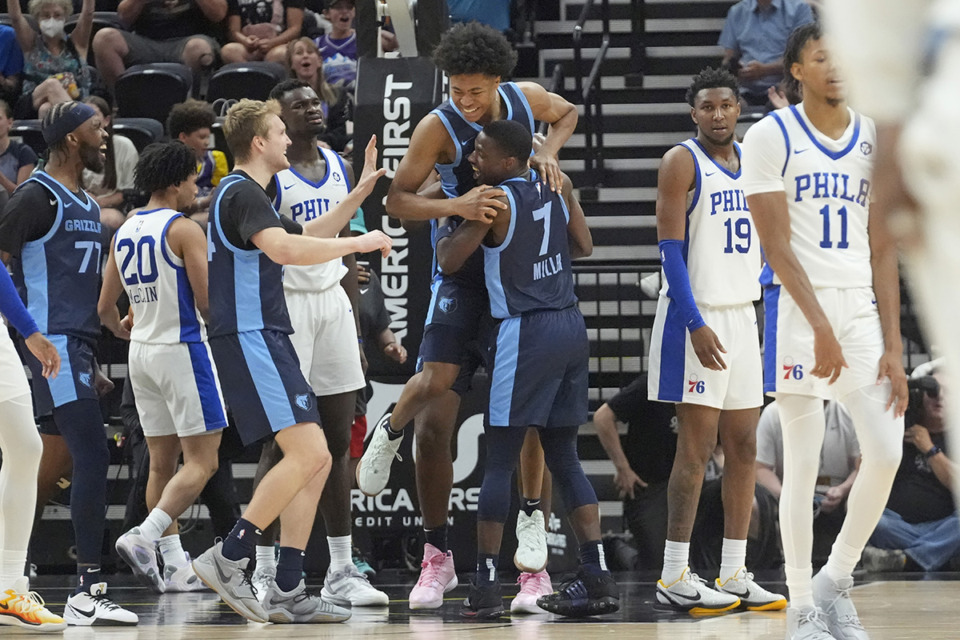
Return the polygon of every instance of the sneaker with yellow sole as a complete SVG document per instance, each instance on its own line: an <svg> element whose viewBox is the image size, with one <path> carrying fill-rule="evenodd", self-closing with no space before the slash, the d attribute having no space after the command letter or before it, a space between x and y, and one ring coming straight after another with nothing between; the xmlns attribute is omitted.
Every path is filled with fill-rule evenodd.
<svg viewBox="0 0 960 640"><path fill-rule="evenodd" d="M787 600L785 596L768 591L757 584L752 573L748 572L745 567L741 567L734 576L721 583L718 577L716 581L716 587L718 591L738 597L741 601L740 608L753 611L783 610L787 605Z"/></svg>
<svg viewBox="0 0 960 640"><path fill-rule="evenodd" d="M658 579L656 596L659 603L673 609L697 615L722 613L736 608L741 604L738 596L712 589L707 583L696 574L691 572L688 566L679 579L668 585Z"/></svg>
<svg viewBox="0 0 960 640"><path fill-rule="evenodd" d="M60 631L66 628L67 624L63 618L52 613L46 609L44 601L38 594L28 591L28 580L25 576L16 581L13 587L0 593L0 625L12 626L46 632Z"/></svg>

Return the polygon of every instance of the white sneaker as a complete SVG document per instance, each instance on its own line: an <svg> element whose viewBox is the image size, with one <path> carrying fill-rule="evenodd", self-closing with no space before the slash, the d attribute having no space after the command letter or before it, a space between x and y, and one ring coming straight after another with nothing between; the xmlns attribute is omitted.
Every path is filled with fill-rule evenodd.
<svg viewBox="0 0 960 640"><path fill-rule="evenodd" d="M144 584L157 593L163 593L165 586L157 561L156 544L141 534L139 527L134 527L116 539L115 547L119 555L131 569L140 582Z"/></svg>
<svg viewBox="0 0 960 640"><path fill-rule="evenodd" d="M332 567L328 569L320 596L326 601L344 607L351 606L355 607L364 606L388 606L389 598L386 593L378 590L371 585L366 575L359 572L352 562L338 570L334 571Z"/></svg>
<svg viewBox="0 0 960 640"><path fill-rule="evenodd" d="M792 607L787 609L787 615L786 640L835 640L829 632L821 610L815 607L807 607L800 609Z"/></svg>
<svg viewBox="0 0 960 640"><path fill-rule="evenodd" d="M290 592L282 592L273 581L264 594L263 605L270 622L281 624L290 623L310 624L343 622L351 617L350 611L325 601L321 598L306 591L305 584L302 579L298 586Z"/></svg>
<svg viewBox="0 0 960 640"><path fill-rule="evenodd" d="M518 547L514 557L515 566L522 572L534 574L543 571L547 563L547 550L545 526L543 512L537 508L530 517L522 509L518 515L516 530Z"/></svg>
<svg viewBox="0 0 960 640"><path fill-rule="evenodd" d="M669 585L665 585L662 580L658 580L656 597L659 603L679 611L684 611L693 614L711 614L724 612L735 608L740 605L740 600L737 596L715 590L709 587L706 582L690 571L689 567L684 570L682 577Z"/></svg>
<svg viewBox="0 0 960 640"><path fill-rule="evenodd" d="M754 575L747 571L745 567L741 567L736 574L722 583L717 578L716 583L717 590L740 598L740 607L753 611L780 610L787 607L787 599L782 595L765 590L754 581Z"/></svg>
<svg viewBox="0 0 960 640"><path fill-rule="evenodd" d="M257 598L262 602L267 590L276 577L277 565L262 565L258 563L251 577L251 583L254 588Z"/></svg>
<svg viewBox="0 0 960 640"><path fill-rule="evenodd" d="M812 580L813 596L816 606L822 610L824 618L831 634L837 640L869 640L869 636L859 619L856 609L850 597L850 590L853 585L853 578L849 577L836 581L832 580L825 571L821 569Z"/></svg>
<svg viewBox="0 0 960 640"><path fill-rule="evenodd" d="M101 582L91 586L90 594L83 592L69 596L65 608L63 618L68 625L80 626L131 625L137 625L139 620L136 614L122 608L107 597L107 583Z"/></svg>
<svg viewBox="0 0 960 640"><path fill-rule="evenodd" d="M191 564L179 567L169 564L164 566L164 583L166 592L188 592L204 590L207 588L195 573Z"/></svg>
<svg viewBox="0 0 960 640"><path fill-rule="evenodd" d="M372 496L378 495L386 486L389 480L391 466L394 458L402 460L398 452L403 436L392 439L388 436L386 424L391 414L387 413L376 425L367 448L358 464L356 471L357 486L365 495Z"/></svg>
<svg viewBox="0 0 960 640"><path fill-rule="evenodd" d="M537 605L537 601L540 597L549 595L553 593L553 589L550 577L546 571L535 573L521 573L517 582L521 585L519 593L512 602L510 609L511 613L523 613L532 614L549 613Z"/></svg>

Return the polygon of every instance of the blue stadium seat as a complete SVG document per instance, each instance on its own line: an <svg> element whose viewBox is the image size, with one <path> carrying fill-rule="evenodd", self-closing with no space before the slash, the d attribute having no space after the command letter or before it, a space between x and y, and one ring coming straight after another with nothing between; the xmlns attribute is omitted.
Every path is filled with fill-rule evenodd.
<svg viewBox="0 0 960 640"><path fill-rule="evenodd" d="M172 106L186 100L193 82L192 72L187 66L179 63L153 63L129 67L116 81L115 92L119 117L151 118L164 123Z"/></svg>
<svg viewBox="0 0 960 640"><path fill-rule="evenodd" d="M140 152L149 144L163 139L165 135L164 126L161 122L150 118L121 118L113 119L113 130L115 134L123 135L131 140Z"/></svg>
<svg viewBox="0 0 960 640"><path fill-rule="evenodd" d="M286 69L282 64L270 62L241 62L226 64L214 73L210 80L206 98L210 102L220 99L237 100L244 98L259 100L266 100L274 86L288 77Z"/></svg>

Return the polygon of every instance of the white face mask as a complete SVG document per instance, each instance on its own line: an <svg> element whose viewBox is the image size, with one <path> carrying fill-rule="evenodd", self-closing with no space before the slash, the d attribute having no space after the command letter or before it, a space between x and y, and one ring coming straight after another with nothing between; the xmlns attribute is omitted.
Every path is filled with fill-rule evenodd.
<svg viewBox="0 0 960 640"><path fill-rule="evenodd" d="M50 38L53 38L64 34L65 19L48 18L39 22L40 31L44 35Z"/></svg>

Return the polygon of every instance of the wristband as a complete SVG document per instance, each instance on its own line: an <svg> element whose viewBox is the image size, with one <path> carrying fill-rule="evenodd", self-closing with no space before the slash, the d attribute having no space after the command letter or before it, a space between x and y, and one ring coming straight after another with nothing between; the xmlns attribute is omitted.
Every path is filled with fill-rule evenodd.
<svg viewBox="0 0 960 640"><path fill-rule="evenodd" d="M942 450L938 445L933 445L931 449L924 454L924 459L929 459L942 451Z"/></svg>
<svg viewBox="0 0 960 640"><path fill-rule="evenodd" d="M670 239L658 242L664 274L668 284L668 296L673 302L679 312L680 318L687 329L691 332L706 325L700 314L693 297L685 261L682 250L683 241Z"/></svg>

